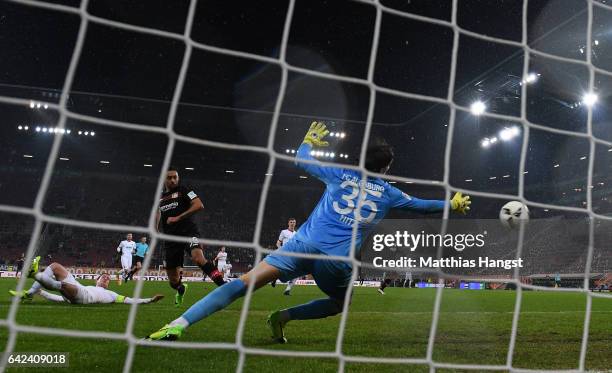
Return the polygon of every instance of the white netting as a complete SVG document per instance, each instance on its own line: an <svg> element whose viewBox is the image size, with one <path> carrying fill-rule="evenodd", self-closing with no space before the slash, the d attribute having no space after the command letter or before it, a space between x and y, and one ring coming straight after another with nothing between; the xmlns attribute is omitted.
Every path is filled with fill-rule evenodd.
<svg viewBox="0 0 612 373"><path fill-rule="evenodd" d="M183 34L136 26L94 16L87 12L88 0L82 0L79 8L26 0L8 0L24 5L75 14L81 17L77 40L63 86L59 104L48 103L48 107L59 112L58 128L63 129L68 118L109 126L164 134L169 138L159 181L161 185L177 141L219 148L252 151L269 155L268 174L272 173L276 159L293 160L288 156L276 153L273 148L279 114L286 88L288 71L367 86L371 93L359 167L347 167L361 170L365 178L364 157L372 123L377 92L403 97L447 105L451 108L444 162L444 182L387 176L388 179L445 187L447 200L452 192L449 181L452 140L457 110L469 112L469 108L454 104L453 99L460 34L483 40L521 48L524 52L523 77L527 77L530 54L586 66L589 72L588 93L593 91L595 73L612 76L612 72L595 67L591 62L593 7L612 9L612 7L592 0L588 0L588 23L585 61L561 57L532 49L527 43L527 14L528 0L523 2L522 25L522 41L518 42L487 36L463 29L457 25L458 0L453 0L451 22L407 13L383 6L378 1L356 0L370 5L377 10L367 80L320 72L292 66L285 59L295 0L290 0L285 21L279 58L273 58L207 45L193 41L190 36L197 0L191 0ZM156 128L141 124L107 120L71 112L66 105L80 57L89 23L101 24L127 30L169 38L185 42L185 51L168 118L165 128ZM518 267L509 282L516 284L517 291L506 365L451 364L433 361L433 355L443 290L437 289L426 356L422 358L392 358L349 356L341 352L348 311L348 296L341 318L335 352L286 351L251 348L243 345L243 335L253 288L250 287L246 295L234 343L215 343L157 342L143 341L132 334L138 305L131 306L125 333L92 332L20 325L15 319L20 304L18 298L13 299L7 319L0 321L10 332L0 367L4 370L9 356L14 350L17 334L21 332L88 338L101 338L127 341L129 347L123 371L130 372L137 345L150 345L174 348L237 350L240 355L236 371L243 372L246 354L332 358L339 359L339 370L343 371L346 362L428 365L433 372L438 368L521 371L530 371L513 367L513 357L516 340L523 288L581 292L588 294L579 362L576 371L584 371L589 332L592 298L608 296L589 292L590 265L593 253L594 219L612 220L612 218L594 213L592 207L592 190L587 188L587 208L567 207L529 201L524 198L524 173L530 128L589 140L590 146L588 170L588 186L592 185L596 144L612 147L612 143L595 137L592 131L592 109L588 110L586 133L555 129L529 122L526 115L526 85L522 85L520 118L484 112L487 117L510 120L521 120L524 132L520 162L518 195L480 192L451 187L474 196L517 199L536 207L587 213L590 220L588 255L584 277L585 287L578 289L550 289L520 283ZM228 144L188 137L174 133L173 127L179 101L193 48L275 64L282 68L281 83L277 98L267 147ZM452 28L454 33L450 77L446 99L409 93L377 86L373 80L382 16L382 12ZM22 208L0 204L0 211L29 215L35 218L33 233L26 255L26 265L32 261L43 223L54 223L87 228L148 233L152 238L152 248L161 239L178 239L155 232L154 219L158 200L153 200L148 228L88 222L55 217L44 214L42 209L62 140L62 136L55 136L38 193L33 208ZM253 242L249 243L203 239L204 244L248 247L256 250L256 262L268 251L259 245L265 205L272 177L268 175L265 179L260 198ZM355 281L361 263L353 259L355 248L353 243L350 258L330 257L339 260L352 262ZM29 105L29 100L0 96L0 102L17 105ZM139 281L135 289L135 298L140 296L144 282ZM523 232L521 228L517 257L521 255ZM443 234L449 213L447 204L444 211ZM26 277L19 280L18 291L25 286ZM152 256L148 255L143 266L147 270Z"/></svg>

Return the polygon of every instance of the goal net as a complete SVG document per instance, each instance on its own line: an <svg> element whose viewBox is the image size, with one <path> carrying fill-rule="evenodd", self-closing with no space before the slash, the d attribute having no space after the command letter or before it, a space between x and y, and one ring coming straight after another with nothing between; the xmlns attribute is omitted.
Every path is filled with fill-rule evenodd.
<svg viewBox="0 0 612 373"><path fill-rule="evenodd" d="M594 209L597 157L609 156L612 141L596 134L593 128L594 104L602 87L598 80L612 78L612 72L593 63L595 53L594 18L597 13L612 12L612 6L603 1L586 0L586 28L582 37L586 42L577 46L584 58L573 58L535 47L529 40L528 12L530 1L524 0L520 17L521 31L518 41L471 31L458 23L460 0L453 0L449 7L449 20L406 12L387 3L393 2L359 0L354 2L371 10L373 28L364 78L341 74L318 66L316 60L308 63L311 67L299 67L288 60L288 46L299 1L289 0L280 34L280 47L273 57L194 40L191 32L201 10L197 0L186 2L184 29L177 31L170 27L156 28L93 14L90 10L98 2L83 0L76 6L30 0L10 0L10 4L23 8L23 12L39 10L79 18L76 40L59 95L38 101L7 95L0 95L0 103L20 107L44 108L56 113L56 126L43 130L59 134L81 131L88 136L99 136L99 129L108 128L162 136L166 140L155 144L165 149L156 166L157 187L162 187L166 172L178 147L209 147L213 152L242 151L249 157L262 157L267 165L260 190L244 192L258 199L256 211L240 211L231 213L250 213L255 221L252 239L211 239L205 235L200 239L204 245L235 247L252 250L255 263L273 250L264 244L266 209L275 197L271 193L279 164L294 161L295 148L280 149L276 140L289 130L281 127L282 109L289 94L288 83L294 74L353 85L365 91L368 98L364 119L345 118L346 122L363 122L362 135L350 158L359 159L358 164L349 164L349 149L337 154L314 154L327 164L360 170L364 178L372 174L365 170L365 151L373 139L375 115L383 96L441 105L449 110L448 121L444 125L443 161L440 178L432 177L415 178L391 173L386 178L392 182L444 189L446 201L457 191L476 197L521 201L531 207L588 215L588 249L580 268L583 284L575 288L551 288L539 286L524 280L518 267L504 282L517 288L504 364L491 365L440 361L435 358L437 335L443 315L442 306L445 293L443 285L436 288L424 357L388 357L347 354L343 348L350 310L350 297L346 297L344 310L341 314L334 352L254 348L244 342L253 289L249 286L241 312L234 343L190 342L155 342L142 340L134 331L139 305L131 305L125 332L119 333L30 326L19 323L16 318L21 305L17 298L12 300L6 319L0 321L9 334L0 368L6 369L9 355L14 352L18 336L24 333L122 341L129 345L123 368L124 372L132 371L137 348L141 346L235 351L239 355L236 372L244 372L247 355L335 359L341 372L349 364L389 364L404 370L419 366L433 372L454 369L486 371L538 371L537 367L517 367L514 361L523 298L526 290L567 291L585 295L586 301L579 357L571 371L585 371L593 298L609 295L590 291L594 253L595 221L609 222L612 217ZM87 38L100 26L112 27L119 34L123 32L156 37L159 42L181 51L179 70L160 78L160 84L172 85L172 93L167 108L167 119L153 124L129 120L107 119L99 115L106 107L90 113L80 113L70 109L71 100L78 100L78 95L74 94L77 72L83 68L83 59L92 64L96 58L84 53ZM177 131L175 126L185 88L189 83L189 70L196 51L205 51L219 56L259 62L279 71L279 84L274 103L267 103L270 112L245 111L246 120L270 121L266 137L254 126L241 127L242 135L256 137L256 145L235 143L232 138L219 137L211 131L210 137L191 135L199 130ZM377 81L376 72L382 62L378 58L382 29L393 20L405 19L436 27L448 34L450 43L448 73L448 84L444 92L426 94L391 88ZM490 119L515 123L522 134L520 152L516 161L516 192L488 192L472 186L468 175L458 184L453 176L453 160L457 146L455 140L463 131L459 126L460 119L475 114L483 121ZM485 102L466 103L456 97L458 62L464 38L486 42L500 48L514 48L522 53L516 98L519 103L516 112L502 113L490 111ZM583 165L586 181L584 204L565 205L530 199L526 190L529 157L530 137L533 133L574 138L586 144ZM28 216L33 219L33 228L25 258L25 268L35 256L43 236L53 234L43 229L46 224L56 224L75 229L145 234L152 238L150 244L154 251L162 239L189 243L190 239L165 235L155 230L158 195L150 203L150 215L144 224L119 219L119 224L48 213L45 203L51 190L55 171L64 161L62 150L68 136L54 136L44 166L44 172L32 207L20 207L8 203L0 205L0 212ZM585 107L586 123L584 130L545 125L529 114L529 84L537 78L530 69L534 59L539 58L586 70L585 98L579 103ZM371 264L356 259L354 242L349 257L333 259L352 263L352 280L348 292L358 282L362 268L373 269ZM308 108L292 117L302 131L314 119L308 116ZM427 271L440 286L453 275L441 269ZM143 264L145 270L159 265L156 254L147 256ZM520 227L516 259L522 256L524 227ZM441 233L447 232L449 207L447 203L443 214ZM140 297L146 282L140 280L135 286L134 297ZM395 276L406 282L403 271L386 270L386 276ZM501 140L487 137L482 140L482 147L488 147ZM73 127L74 120L91 125L90 129ZM485 277L470 280L500 282L499 278ZM24 289L27 279L23 275L18 283L18 290ZM207 155L207 162L215 162L215 155ZM315 101L303 107L327 104ZM250 71L251 75L266 74L261 71ZM602 267L603 277L610 270ZM221 170L231 176L235 171ZM513 136L511 128L504 136ZM318 27L314 19L311 27Z"/></svg>

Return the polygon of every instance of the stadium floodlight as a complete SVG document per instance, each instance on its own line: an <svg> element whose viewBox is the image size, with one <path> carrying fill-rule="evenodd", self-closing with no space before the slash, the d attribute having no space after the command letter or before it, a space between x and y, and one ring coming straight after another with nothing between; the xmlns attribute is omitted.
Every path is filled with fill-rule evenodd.
<svg viewBox="0 0 612 373"><path fill-rule="evenodd" d="M274 174L270 173L265 173L265 176L271 176Z"/></svg>
<svg viewBox="0 0 612 373"><path fill-rule="evenodd" d="M556 164L552 167L556 168L560 167L560 164Z"/></svg>
<svg viewBox="0 0 612 373"><path fill-rule="evenodd" d="M61 134L65 134L66 130L62 128L62 129L59 130Z"/></svg>
<svg viewBox="0 0 612 373"><path fill-rule="evenodd" d="M518 126L514 126L512 127L506 127L502 130L501 130L499 134L499 138L503 141L508 141L519 135L520 133Z"/></svg>
<svg viewBox="0 0 612 373"><path fill-rule="evenodd" d="M508 173L507 175L503 175L502 178L509 178L510 176Z"/></svg>
<svg viewBox="0 0 612 373"><path fill-rule="evenodd" d="M185 167L185 170L193 171L194 169L195 168L189 167Z"/></svg>
<svg viewBox="0 0 612 373"><path fill-rule="evenodd" d="M333 152L331 152L330 155L331 158L335 158L335 153Z"/></svg>
<svg viewBox="0 0 612 373"><path fill-rule="evenodd" d="M24 154L23 157L26 158L33 158L33 156L32 155Z"/></svg>
<svg viewBox="0 0 612 373"><path fill-rule="evenodd" d="M481 141L481 147L485 148L489 147L491 143L489 139L487 138L486 138Z"/></svg>
<svg viewBox="0 0 612 373"><path fill-rule="evenodd" d="M316 155L316 151L312 150L311 150L310 154L311 156L315 156Z"/></svg>
<svg viewBox="0 0 612 373"><path fill-rule="evenodd" d="M68 158L62 157L58 158L63 161L67 161L70 159Z"/></svg>
<svg viewBox="0 0 612 373"><path fill-rule="evenodd" d="M325 152L324 156L327 157L331 156L330 155L330 153L329 152Z"/></svg>
<svg viewBox="0 0 612 373"><path fill-rule="evenodd" d="M582 102L589 107L592 107L598 100L598 95L594 93L590 92L585 94L584 94Z"/></svg>
<svg viewBox="0 0 612 373"><path fill-rule="evenodd" d="M329 136L331 137L335 137L335 133L334 132L330 132Z"/></svg>
<svg viewBox="0 0 612 373"><path fill-rule="evenodd" d="M236 171L230 170L225 170L225 173L229 173L232 174Z"/></svg>
<svg viewBox="0 0 612 373"><path fill-rule="evenodd" d="M102 164L110 164L110 162L109 161L105 161L103 160L99 162Z"/></svg>
<svg viewBox="0 0 612 373"><path fill-rule="evenodd" d="M84 134L86 136L90 135L89 134L89 131L85 131Z"/></svg>
<svg viewBox="0 0 612 373"><path fill-rule="evenodd" d="M37 126L35 129L36 132L40 132L41 130L41 128Z"/></svg>
<svg viewBox="0 0 612 373"><path fill-rule="evenodd" d="M287 154L290 153L290 149L286 149L286 152Z"/></svg>
<svg viewBox="0 0 612 373"><path fill-rule="evenodd" d="M82 135L82 131L78 131L78 135Z"/></svg>
<svg viewBox="0 0 612 373"><path fill-rule="evenodd" d="M42 130L42 132L46 132L45 133L49 130L45 127L43 127Z"/></svg>
<svg viewBox="0 0 612 373"><path fill-rule="evenodd" d="M586 156L582 156L581 158L580 156L580 160L584 160L588 158Z"/></svg>
<svg viewBox="0 0 612 373"><path fill-rule="evenodd" d="M298 177L301 179L306 179L309 177L301 175Z"/></svg>
<svg viewBox="0 0 612 373"><path fill-rule="evenodd" d="M27 130L25 131L29 130L29 126L24 126L24 130Z"/></svg>
<svg viewBox="0 0 612 373"><path fill-rule="evenodd" d="M67 132L65 133L70 134L71 132L71 130L69 129L65 131Z"/></svg>
<svg viewBox="0 0 612 373"><path fill-rule="evenodd" d="M480 100L471 104L470 109L472 114L476 116L478 116L484 113L486 109L486 105L481 101Z"/></svg>
<svg viewBox="0 0 612 373"><path fill-rule="evenodd" d="M341 138L345 138L346 135L343 131L340 135Z"/></svg>
<svg viewBox="0 0 612 373"><path fill-rule="evenodd" d="M497 137L493 137L489 140L491 144L493 144L497 142L498 141Z"/></svg>
<svg viewBox="0 0 612 373"><path fill-rule="evenodd" d="M44 106L43 106L45 110L48 109L48 104L44 104Z"/></svg>
<svg viewBox="0 0 612 373"><path fill-rule="evenodd" d="M533 83L537 81L538 79L539 74L533 73L529 73L527 77L525 79L525 83Z"/></svg>
<svg viewBox="0 0 612 373"><path fill-rule="evenodd" d="M37 109L40 109L41 108L41 104L39 103L37 103L36 106Z"/></svg>
<svg viewBox="0 0 612 373"><path fill-rule="evenodd" d="M150 164L145 164L142 166L147 167L151 167L154 165Z"/></svg>
<svg viewBox="0 0 612 373"><path fill-rule="evenodd" d="M18 130L22 130L23 128L20 124L18 127Z"/></svg>
<svg viewBox="0 0 612 373"><path fill-rule="evenodd" d="M30 101L29 107L32 109L36 108L35 107L35 103L32 101Z"/></svg>
<svg viewBox="0 0 612 373"><path fill-rule="evenodd" d="M91 131L90 134L91 136L95 136L95 132L93 131Z"/></svg>
<svg viewBox="0 0 612 373"><path fill-rule="evenodd" d="M472 182L472 179L465 179L465 182Z"/></svg>
<svg viewBox="0 0 612 373"><path fill-rule="evenodd" d="M597 45L599 45L599 41L598 40L594 40L594 44Z"/></svg>
<svg viewBox="0 0 612 373"><path fill-rule="evenodd" d="M491 176L493 177L489 177L489 180L494 180L498 177L495 176Z"/></svg>

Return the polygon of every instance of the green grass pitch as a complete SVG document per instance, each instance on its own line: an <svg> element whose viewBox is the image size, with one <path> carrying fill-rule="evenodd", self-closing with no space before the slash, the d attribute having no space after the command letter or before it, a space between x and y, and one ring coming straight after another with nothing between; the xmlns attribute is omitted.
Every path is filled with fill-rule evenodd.
<svg viewBox="0 0 612 373"><path fill-rule="evenodd" d="M435 290L388 288L385 296L378 294L374 288L356 288L354 293L342 347L344 355L403 358L425 358L435 297ZM471 364L506 364L516 291L480 291L444 289L433 357L436 362ZM577 369L578 365L586 305L586 294L524 291L513 365L522 368L557 370L562 369ZM285 345L272 344L264 321L269 311L299 304L324 295L314 286L295 286L291 296L283 296L283 285L272 288L268 285L253 295L243 339L244 346L278 350L334 352L340 317L309 321L295 321L287 325L286 332L289 343ZM32 302L21 305L17 315L18 323L28 325L124 333L129 311L129 305L73 305L48 303L41 297ZM63 351L70 352L70 368L58 368L54 370L80 372L121 371L128 348L127 343L112 340L82 339L19 333L15 348L17 352ZM231 350L194 350L141 346L136 351L132 372L229 372L235 370L239 354ZM167 295L160 303L139 307L134 334L143 337L179 315L187 307L212 290L212 285L191 282L184 306L178 309L173 306L173 292L165 282L146 282L143 295L148 296L158 292ZM587 358L587 369L602 370L612 368L612 300L594 298ZM336 372L339 361L332 359L246 355L245 372ZM234 342L243 301L237 301L227 309L190 328L184 336L183 341ZM428 366L383 364L360 364L346 363L345 372L428 372ZM0 294L4 294L0 303L0 316L5 318L10 304L8 290L16 285L15 279L0 280ZM135 283L131 282L121 287L112 284L111 289L125 295L131 295ZM0 344L4 347L8 333L6 329L0 329ZM439 368L440 373L453 371ZM19 371L12 367L8 371Z"/></svg>

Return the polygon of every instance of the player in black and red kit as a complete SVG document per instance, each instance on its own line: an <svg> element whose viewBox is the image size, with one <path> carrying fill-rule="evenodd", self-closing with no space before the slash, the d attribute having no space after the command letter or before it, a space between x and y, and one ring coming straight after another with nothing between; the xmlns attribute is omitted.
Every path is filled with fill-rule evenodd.
<svg viewBox="0 0 612 373"><path fill-rule="evenodd" d="M171 167L167 172L164 184L164 190L161 197L157 217L157 229L166 234L193 238L190 243L186 243L166 241L164 245L166 268L171 288L178 290L175 299L175 305L179 306L182 302L187 288L187 284L182 283L181 268L183 266L184 252L188 253L195 264L219 286L224 284L223 276L211 262L205 259L202 248L198 241L199 231L192 219L193 215L204 208L201 200L193 190L179 184L179 176L176 168Z"/></svg>

